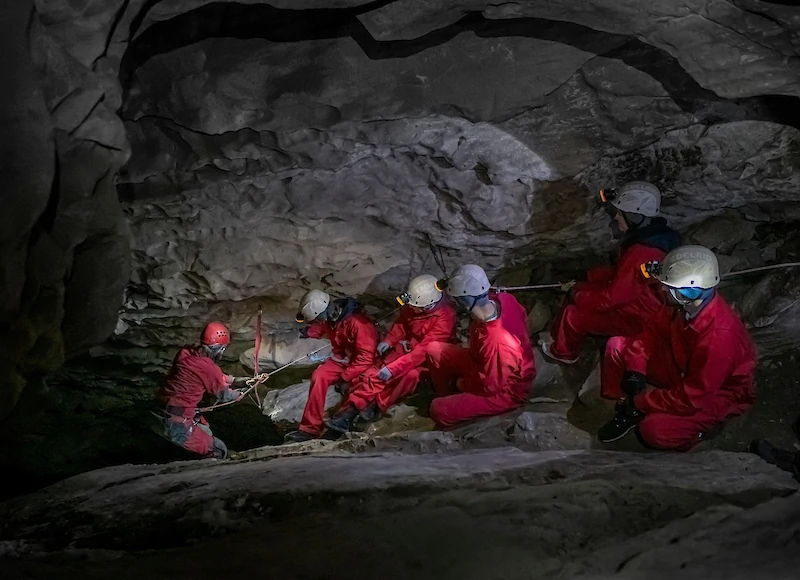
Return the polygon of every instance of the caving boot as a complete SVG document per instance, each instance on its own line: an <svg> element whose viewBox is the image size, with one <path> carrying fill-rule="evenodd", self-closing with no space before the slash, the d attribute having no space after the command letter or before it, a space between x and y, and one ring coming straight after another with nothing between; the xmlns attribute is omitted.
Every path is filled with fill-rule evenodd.
<svg viewBox="0 0 800 580"><path fill-rule="evenodd" d="M353 422L360 412L352 405L348 405L346 408L342 409L332 418L326 421L325 424L329 429L341 433L345 433L351 430Z"/></svg>
<svg viewBox="0 0 800 580"><path fill-rule="evenodd" d="M372 423L380 419L382 414L377 403L374 399L364 410L359 413L359 419L366 423Z"/></svg>
<svg viewBox="0 0 800 580"><path fill-rule="evenodd" d="M598 430L598 440L604 443L609 443L621 439L637 426L643 417L643 414L625 400L623 400L617 403L614 418Z"/></svg>
<svg viewBox="0 0 800 580"><path fill-rule="evenodd" d="M295 430L297 431L292 431L286 434L284 438L284 443L293 443L309 441L316 438L310 434L300 430Z"/></svg>

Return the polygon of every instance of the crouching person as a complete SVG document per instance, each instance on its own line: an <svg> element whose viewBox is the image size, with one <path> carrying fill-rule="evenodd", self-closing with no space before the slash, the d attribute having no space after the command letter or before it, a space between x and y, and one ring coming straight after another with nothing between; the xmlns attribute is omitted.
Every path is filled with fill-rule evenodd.
<svg viewBox="0 0 800 580"><path fill-rule="evenodd" d="M242 392L230 388L235 383L244 385L247 379L225 375L216 362L230 343L229 330L221 322L211 322L203 329L200 346L181 348L175 356L170 372L156 397L162 407L161 420L164 436L173 443L204 458L225 459L228 453L226 445L218 438L214 436L205 418L197 412L198 405L205 394L217 396L218 402L236 401L243 396Z"/></svg>
<svg viewBox="0 0 800 580"><path fill-rule="evenodd" d="M699 443L707 433L718 430L726 421L749 410L755 402L754 372L756 365L756 350L741 320L715 289L720 279L717 259L711 251L701 246L684 246L671 251L661 264L653 263L647 266L646 272L660 283L652 289L664 292L670 308L634 338L613 338L608 343L603 366L602 393L607 398L620 399L614 419L599 430L598 437L603 443L618 440L635 427L642 444L655 449L685 451Z"/></svg>
<svg viewBox="0 0 800 580"><path fill-rule="evenodd" d="M601 193L605 208L611 217L611 227L614 238L620 240L619 258L613 265L589 270L586 281L576 283L551 326L552 341L542 343L542 351L548 358L567 364L576 362L588 336L610 337L615 336L632 337L639 333L645 324L665 308L663 300L647 290L647 285L640 273L640 265L646 262L662 260L667 253L680 245L680 236L659 216L661 196L654 184L638 181L625 184L618 192Z"/></svg>
<svg viewBox="0 0 800 580"><path fill-rule="evenodd" d="M301 330L301 338L327 338L331 342L332 356L315 369L311 377L308 401L298 430L285 435L285 442L300 442L320 437L324 428L323 423L327 393L331 385L345 394L351 382L373 366L378 340L377 328L370 317L361 310L361 305L353 298L333 300L326 292L311 289L302 299L297 317L298 322L311 322L309 326Z"/></svg>
<svg viewBox="0 0 800 580"><path fill-rule="evenodd" d="M414 393L422 375L427 373L426 360L426 347L433 342L455 342L457 315L450 301L437 286L437 278L431 275L422 275L413 279L409 284L408 290L396 299L403 305L399 316L377 348L376 366L362 375L348 392L348 402L342 405L340 412L326 425L334 431L347 432L358 414L365 423L375 421L397 401Z"/></svg>
<svg viewBox="0 0 800 580"><path fill-rule="evenodd" d="M427 348L427 362L433 386L439 396L431 403L430 416L440 428L483 417L498 415L520 407L528 398L535 375L535 364L527 328L527 313L511 294L490 292L490 283L483 269L476 265L466 265L457 268L452 277L446 281L447 291L459 311L471 317L468 348L441 342L431 343ZM458 393L450 394L455 389Z"/></svg>

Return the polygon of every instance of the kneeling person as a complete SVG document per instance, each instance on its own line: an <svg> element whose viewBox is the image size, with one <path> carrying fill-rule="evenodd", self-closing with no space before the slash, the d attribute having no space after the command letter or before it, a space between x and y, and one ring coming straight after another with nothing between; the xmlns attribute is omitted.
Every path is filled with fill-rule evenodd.
<svg viewBox="0 0 800 580"><path fill-rule="evenodd" d="M331 384L344 393L352 381L373 366L378 340L378 331L371 318L361 310L361 305L353 298L333 300L327 293L319 290L311 290L303 297L297 317L298 322L311 322L309 326L301 331L301 338L327 338L331 342L332 356L312 372L308 399L298 431L289 432L285 438L286 442L298 442L317 438L322 434L327 392Z"/></svg>
<svg viewBox="0 0 800 580"><path fill-rule="evenodd" d="M200 346L180 348L174 359L171 370L156 396L158 402L162 405L162 423L165 437L175 444L202 457L224 459L228 453L226 445L218 438L214 436L205 418L197 412L197 407L205 394L215 395L219 402L235 401L242 397L242 392L229 388L235 383L245 383L247 378L235 378L224 373L216 363L230 342L230 332L221 322L211 322L203 329Z"/></svg>
<svg viewBox="0 0 800 580"><path fill-rule="evenodd" d="M603 367L601 389L606 398L625 398L618 403L616 417L599 431L598 436L602 442L616 441L635 428L643 444L654 449L685 451L696 445L707 433L717 430L728 420L749 410L755 402L754 372L756 367L756 350L743 323L715 289L720 279L717 259L711 251L701 246L684 246L670 252L661 263L647 265L648 274L661 283L652 290L665 292L670 308L634 338L613 338L608 342Z"/></svg>
<svg viewBox="0 0 800 580"><path fill-rule="evenodd" d="M440 342L430 344L427 348L427 362L434 388L440 396L431 403L430 416L440 428L486 416L493 416L516 409L525 403L535 377L535 364L527 328L527 313L511 294L490 292L490 283L483 269L476 265L466 265L457 268L452 277L446 281L447 291L459 311L471 316L468 348ZM459 394L448 394L454 381Z"/></svg>
<svg viewBox="0 0 800 580"><path fill-rule="evenodd" d="M426 346L434 342L454 343L458 317L451 303L437 286L437 278L431 275L421 275L411 281L407 292L397 298L402 305L401 313L377 348L377 355L384 358L375 368L361 376L348 394L349 404L343 405L339 413L327 425L333 430L343 432L350 430L352 423L359 411L362 419L368 422L376 420L397 401L412 394L415 390L422 374L426 372Z"/></svg>

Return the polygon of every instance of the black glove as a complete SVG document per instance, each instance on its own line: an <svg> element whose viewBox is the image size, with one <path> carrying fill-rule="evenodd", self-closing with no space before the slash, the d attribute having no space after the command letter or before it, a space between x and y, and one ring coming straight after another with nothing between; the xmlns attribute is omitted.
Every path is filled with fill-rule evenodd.
<svg viewBox="0 0 800 580"><path fill-rule="evenodd" d="M308 331L309 333L309 327L304 327L299 330L299 336L301 339L305 339L309 338Z"/></svg>
<svg viewBox="0 0 800 580"><path fill-rule="evenodd" d="M349 387L348 383L340 378L333 384L334 390L342 395L346 394Z"/></svg>
<svg viewBox="0 0 800 580"><path fill-rule="evenodd" d="M644 374L634 371L628 371L623 376L621 383L621 389L627 396L632 398L646 389L647 385L646 377Z"/></svg>

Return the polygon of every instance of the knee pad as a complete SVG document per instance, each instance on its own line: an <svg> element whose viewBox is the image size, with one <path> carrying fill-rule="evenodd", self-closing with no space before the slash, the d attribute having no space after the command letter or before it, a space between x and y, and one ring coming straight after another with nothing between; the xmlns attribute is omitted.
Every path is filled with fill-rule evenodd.
<svg viewBox="0 0 800 580"><path fill-rule="evenodd" d="M178 422L170 422L166 425L165 432L166 438L172 443L181 447L185 445L191 433L191 429L184 423Z"/></svg>
<svg viewBox="0 0 800 580"><path fill-rule="evenodd" d="M212 448L211 452L213 457L217 459L223 459L227 458L228 454L228 449L226 445L223 441L216 437L214 437L212 443Z"/></svg>

